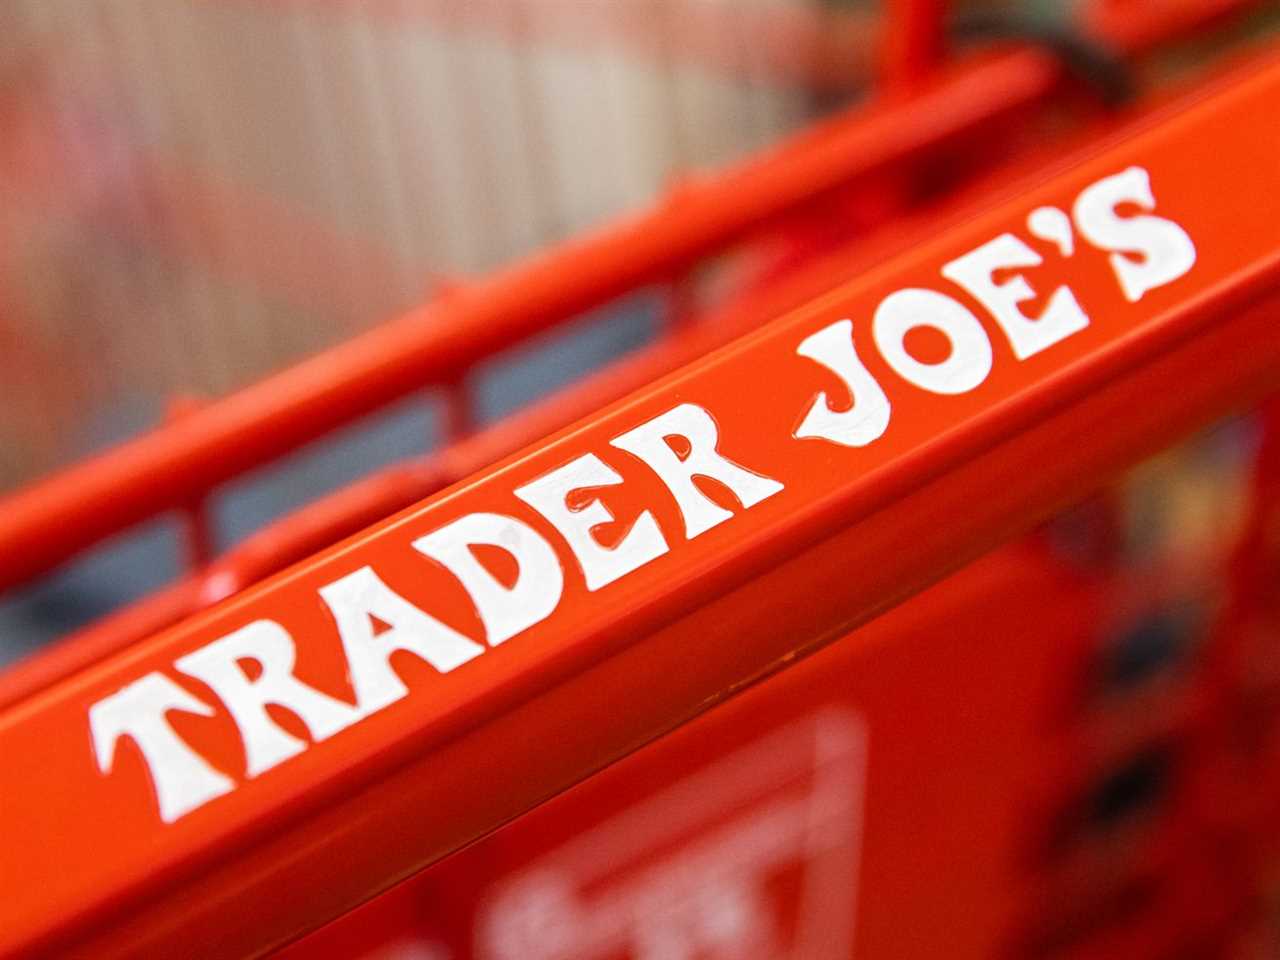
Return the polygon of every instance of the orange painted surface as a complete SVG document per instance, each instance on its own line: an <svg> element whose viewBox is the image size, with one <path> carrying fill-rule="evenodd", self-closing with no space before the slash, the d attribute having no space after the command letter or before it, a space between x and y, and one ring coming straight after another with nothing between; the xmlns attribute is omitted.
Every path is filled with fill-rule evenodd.
<svg viewBox="0 0 1280 960"><path fill-rule="evenodd" d="M735 689L817 648L1198 424L1258 399L1280 375L1280 338L1273 319L1280 282L1280 249L1273 207L1280 127L1259 122L1280 96L1280 65L1271 62L1119 139L1034 189L870 272L541 443L210 611L33 696L0 716L3 875L17 878L0 907L0 954L33 950L99 956L113 950L224 956L279 944L366 899L728 696ZM212 692L174 669L173 662L254 621L275 620L297 646L297 679L351 705L350 670L319 588L368 565L405 599L481 646L486 635L473 602L457 580L410 547L410 541L476 511L516 517L551 544L563 574L562 594L548 616L455 670L440 673L417 658L395 655L408 695L249 780L238 728ZM1071 213L1084 190L1136 166L1148 172L1157 216L1179 225L1195 244L1195 264L1132 300L1122 293L1115 256L1078 236L1068 257L1029 233L1028 215L1045 206ZM234 787L167 824L160 819L147 769L126 738L119 741L109 775L98 771L88 725L89 707L153 672L183 684L212 714L168 713L172 728ZM912 384L872 345L871 318L892 294L908 288L934 290L961 306L990 346L990 370L961 391L942 394ZM690 538L685 514L654 470L610 442L686 404L701 408L715 425L719 454L782 486L751 505L710 483L694 493L731 516ZM593 592L561 533L513 492L588 453L602 458L622 479L570 502L601 501L616 520L595 530L598 545L613 546L647 511L666 545L660 556ZM1090 323L1021 361L988 310L940 273L946 264L1006 232L1033 244L1043 263L1020 270L1039 295L1023 304L1034 315L1061 284L1071 288ZM837 376L796 352L805 339L847 318L866 369L883 389L893 414L882 436L857 448L795 433L821 392L837 413L851 403ZM296 718L272 712L273 722L297 736L306 732Z"/></svg>

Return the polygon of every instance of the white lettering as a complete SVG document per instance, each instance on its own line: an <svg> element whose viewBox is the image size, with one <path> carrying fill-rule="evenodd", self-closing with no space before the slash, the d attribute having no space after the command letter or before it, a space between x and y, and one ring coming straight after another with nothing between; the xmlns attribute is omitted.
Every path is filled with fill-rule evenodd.
<svg viewBox="0 0 1280 960"><path fill-rule="evenodd" d="M1022 274L1017 274L1002 283L994 282L995 271L1040 265L1044 260L1036 251L1012 234L1005 233L945 265L942 274L969 292L988 310L1004 332L1016 357L1025 360L1088 326L1089 321L1071 290L1061 285L1052 293L1040 317L1032 318L1023 313L1018 304L1035 297L1035 292Z"/></svg>
<svg viewBox="0 0 1280 960"><path fill-rule="evenodd" d="M562 594L563 573L559 560L550 544L527 524L507 516L490 513L475 513L463 517L413 542L414 548L448 568L465 587L485 628L488 645L496 646L545 618L554 611ZM487 545L503 549L517 561L517 577L510 589L497 580L478 560L471 548L477 545Z"/></svg>
<svg viewBox="0 0 1280 960"><path fill-rule="evenodd" d="M592 535L593 528L612 521L614 515L597 499L577 508L570 507L565 500L573 491L620 484L623 478L594 454L586 454L515 490L515 495L543 515L564 537L581 566L587 590L594 591L666 553L668 547L655 519L649 511L641 512L632 527L615 547L606 548Z"/></svg>
<svg viewBox="0 0 1280 960"><path fill-rule="evenodd" d="M447 673L484 652L484 648L421 610L390 588L370 567L366 566L321 588L318 592L333 614L346 655L358 707L363 716L378 711L404 697L409 692L388 661L392 653L401 650L415 654L441 673ZM386 624L387 629L375 634L373 616Z"/></svg>
<svg viewBox="0 0 1280 960"><path fill-rule="evenodd" d="M708 477L725 485L745 509L785 489L777 480L747 470L717 452L718 433L715 421L705 409L692 403L684 403L613 439L611 444L640 458L657 474L673 495L683 515L687 537L691 539L732 517L731 513L716 504L699 491L692 479L696 476ZM688 453L682 457L666 442L669 437L681 437L689 443Z"/></svg>
<svg viewBox="0 0 1280 960"><path fill-rule="evenodd" d="M1125 296L1131 302L1137 302L1149 291L1173 281L1186 274L1196 262L1196 249L1192 240L1181 226L1165 218L1148 215L1121 218L1116 211L1118 204L1129 203L1149 211L1155 207L1148 171L1135 166L1094 184L1082 191L1074 205L1073 214L1080 231L1092 245L1110 253L1109 261Z"/></svg>
<svg viewBox="0 0 1280 960"><path fill-rule="evenodd" d="M176 710L207 717L214 715L215 710L163 675L151 673L92 705L89 711L89 720L96 759L102 774L110 773L114 763L116 743L123 736L131 738L137 745L146 763L156 795L162 822L170 823L215 798L234 790L234 782L213 768L175 733L166 718L167 711Z"/></svg>
<svg viewBox="0 0 1280 960"><path fill-rule="evenodd" d="M852 404L848 410L836 411L831 406L826 392L819 392L794 434L798 438L818 437L849 447L862 447L874 441L884 434L890 420L891 408L885 392L859 359L853 340L853 323L844 318L805 338L797 348L797 354L811 359L835 373L844 383L851 395Z"/></svg>
<svg viewBox="0 0 1280 960"><path fill-rule="evenodd" d="M975 388L985 381L992 367L993 358L990 340L977 318L964 306L952 298L928 289L908 288L891 293L879 305L873 318L873 336L881 353L892 368L907 381L929 392L946 395L962 394ZM940 363L924 363L912 356L904 346L907 332L918 327L931 327L945 334L950 342L951 354Z"/></svg>

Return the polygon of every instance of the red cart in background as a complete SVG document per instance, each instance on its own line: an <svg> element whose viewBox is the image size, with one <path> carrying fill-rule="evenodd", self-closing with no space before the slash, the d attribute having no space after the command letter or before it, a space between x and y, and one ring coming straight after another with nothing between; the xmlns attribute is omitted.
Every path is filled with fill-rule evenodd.
<svg viewBox="0 0 1280 960"><path fill-rule="evenodd" d="M881 22L876 95L744 160L681 182L649 209L475 280L445 283L430 302L220 399L181 403L163 426L18 490L0 504L0 583L16 588L155 516L178 515L190 562L185 574L0 673L4 909L0 955L577 958L1098 957L1273 956L1277 946L1276 608L1280 253L1280 76L1265 4L1091 3L1057 23L970 11L953 24L943 3L888 4L880 21L838 10L787 36L845 46ZM431 386L449 442L432 452L371 472L223 549L215 500L241 477ZM652 340L500 420L478 416L473 379L489 359L642 291L662 319ZM280 256L268 226L205 248L198 217L182 251L215 250L214 268L318 295L330 262L365 264L310 227ZM92 200L82 209L141 228L139 196L184 181L145 172L123 148L133 200ZM519 4L498 11L525 40L538 20ZM1205 48L1183 65L1168 50L1191 36ZM360 16L406 16L407 4L361 8ZM471 8L422 7L465 24ZM233 216L224 191L207 208Z"/></svg>

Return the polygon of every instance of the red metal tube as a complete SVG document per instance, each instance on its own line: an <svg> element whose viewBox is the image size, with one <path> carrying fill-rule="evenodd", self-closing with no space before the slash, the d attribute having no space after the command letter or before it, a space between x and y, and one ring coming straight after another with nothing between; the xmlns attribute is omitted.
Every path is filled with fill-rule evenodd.
<svg viewBox="0 0 1280 960"><path fill-rule="evenodd" d="M882 89L893 92L910 91L920 84L941 63L945 51L947 0L887 0L881 46L880 80Z"/></svg>

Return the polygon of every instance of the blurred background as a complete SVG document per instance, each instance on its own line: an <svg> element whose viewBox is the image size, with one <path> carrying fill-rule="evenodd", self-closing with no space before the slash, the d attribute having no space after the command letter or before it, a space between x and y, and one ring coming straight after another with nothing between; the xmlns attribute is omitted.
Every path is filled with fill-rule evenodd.
<svg viewBox="0 0 1280 960"><path fill-rule="evenodd" d="M676 173L715 165L772 142L805 122L815 111L814 71L825 66L849 93L865 78L874 22L861 6L828 10L805 0L482 0L473 3L436 0L16 0L8 6L0 84L4 191L4 327L8 372L0 468L7 487L64 463L102 434L119 434L155 418L169 397L218 395L421 301L449 280L484 271L650 200ZM833 38L823 25L830 18L847 34Z"/></svg>

